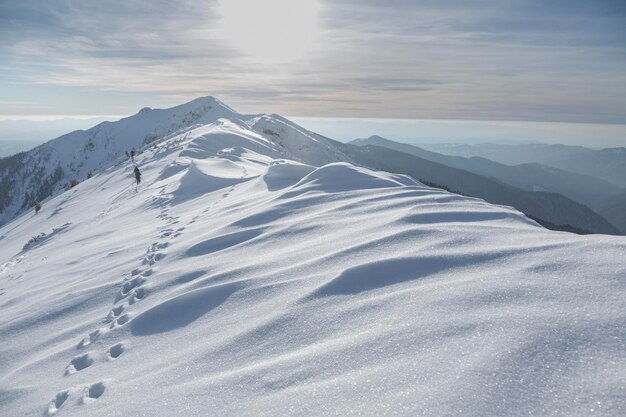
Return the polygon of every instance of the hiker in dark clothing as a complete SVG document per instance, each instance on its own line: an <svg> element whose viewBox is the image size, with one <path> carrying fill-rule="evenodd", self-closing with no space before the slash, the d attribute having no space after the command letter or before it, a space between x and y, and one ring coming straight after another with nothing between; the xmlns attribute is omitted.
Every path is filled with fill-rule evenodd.
<svg viewBox="0 0 626 417"><path fill-rule="evenodd" d="M141 180L141 173L138 167L136 166L135 165L134 172L137 183L137 185L139 185Z"/></svg>

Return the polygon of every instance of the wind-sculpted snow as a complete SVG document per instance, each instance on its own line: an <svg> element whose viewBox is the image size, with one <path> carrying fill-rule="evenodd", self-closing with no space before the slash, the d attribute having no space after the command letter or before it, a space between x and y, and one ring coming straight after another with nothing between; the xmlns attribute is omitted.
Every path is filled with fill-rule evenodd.
<svg viewBox="0 0 626 417"><path fill-rule="evenodd" d="M215 176L207 174L204 170L200 169L193 161L185 173L180 180L180 184L175 195L175 201L180 202L186 201L186 199L236 185L247 180L244 172L240 171L240 177L233 177L229 175L223 176Z"/></svg>
<svg viewBox="0 0 626 417"><path fill-rule="evenodd" d="M263 177L269 191L275 191L295 184L302 178L314 171L315 167L308 165L295 163L292 161L288 162L283 160L279 160L271 163Z"/></svg>
<svg viewBox="0 0 626 417"><path fill-rule="evenodd" d="M224 144L228 143L232 149L243 149L265 155L279 157L282 153L278 146L258 133L244 127L240 124L232 122L226 119L220 119L215 123L194 129L193 134L197 136L187 145L185 150L179 155L202 159L211 156L224 149Z"/></svg>
<svg viewBox="0 0 626 417"><path fill-rule="evenodd" d="M332 193L343 192L358 189L378 188L395 187L403 185L415 185L418 183L408 177L400 176L393 176L388 174L377 176L370 170L361 168L345 163L336 163L324 166L312 172L300 180L297 185L298 191L292 191L295 193L301 190L312 191L320 191L328 193Z"/></svg>
<svg viewBox="0 0 626 417"><path fill-rule="evenodd" d="M170 331L187 325L199 318L226 301L231 294L238 288L235 285L229 284L191 291L169 300L163 302L143 313L134 319L131 324L131 331L133 335L141 336Z"/></svg>
<svg viewBox="0 0 626 417"><path fill-rule="evenodd" d="M336 142L311 132L307 131L301 127L278 115L263 115L248 119L247 123L251 129L269 139L279 147L279 148L289 156L312 165L319 166L333 162L342 161L346 160L346 156L333 144Z"/></svg>
<svg viewBox="0 0 626 417"><path fill-rule="evenodd" d="M286 137L279 124L261 120L227 121L192 127L150 147L135 158L143 173L142 184L135 186L130 161L117 165L46 203L39 214L26 213L0 229L0 416L286 416L549 416L619 416L626 407L624 376L626 372L626 241L624 237L578 235L547 231L515 210L425 186L411 178L330 161L320 167L287 158L289 151L252 128L270 130ZM72 224L42 243L22 250L30 238ZM324 139L315 137L316 148L306 151L327 158Z"/></svg>
<svg viewBox="0 0 626 417"><path fill-rule="evenodd" d="M262 234L263 229L256 229L242 230L237 232L225 234L220 236L203 241L189 248L186 252L187 255L192 257L208 255L214 252L220 251L245 242L254 238Z"/></svg>
<svg viewBox="0 0 626 417"><path fill-rule="evenodd" d="M479 257L469 256L449 256L431 257L393 258L364 264L345 270L337 277L317 289L313 295L317 297L321 296L357 294L365 291L372 290L408 281L427 277L432 278L442 271L449 273L460 267L487 261L503 256L503 254L496 253L483 255Z"/></svg>

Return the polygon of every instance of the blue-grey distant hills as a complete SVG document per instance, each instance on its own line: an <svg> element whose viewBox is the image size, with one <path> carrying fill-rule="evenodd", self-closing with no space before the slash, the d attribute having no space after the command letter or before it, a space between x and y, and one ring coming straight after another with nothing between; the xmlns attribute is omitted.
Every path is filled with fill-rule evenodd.
<svg viewBox="0 0 626 417"><path fill-rule="evenodd" d="M532 179L535 184L543 183L545 187L587 205L617 227L622 233L626 234L626 148L622 147L597 150L576 146L549 144L528 144L514 145L486 143L473 145L463 144L420 144L419 147L389 141L386 145L379 141L381 146L392 146L396 149L401 149L406 152L414 152L419 148L418 154L428 159L443 161L440 157L450 158L442 162L452 166L461 161L469 171L485 173L494 168L494 161L513 166L513 171L509 170L513 175L508 175L500 169L494 169L504 182L528 189L528 180ZM514 172L524 173L521 178L517 178ZM467 167L474 161L473 170ZM486 162L485 157L493 161ZM600 180L594 182L592 178Z"/></svg>
<svg viewBox="0 0 626 417"><path fill-rule="evenodd" d="M598 212L621 231L626 235L626 191L621 193L608 199L603 206L598 209Z"/></svg>
<svg viewBox="0 0 626 417"><path fill-rule="evenodd" d="M622 188L626 188L626 147L610 148L597 150L584 147L555 144L520 144L512 145L502 144L485 143L476 145L460 144L419 144L420 148L447 155L469 157L478 156L509 165L515 165L527 163L539 163L574 173L589 175L602 179Z"/></svg>
<svg viewBox="0 0 626 417"><path fill-rule="evenodd" d="M349 144L363 149L350 156L369 167L408 174L418 179L439 184L461 193L481 198L492 203L510 205L530 216L557 225L566 225L596 233L618 234L623 232L587 206L593 201L599 207L609 198L622 192L620 188L608 182L588 176L574 174L536 164L529 164L519 167L511 167L481 158L469 158L453 157L430 152L411 145L391 141L377 136L356 140Z"/></svg>
<svg viewBox="0 0 626 417"><path fill-rule="evenodd" d="M588 175L583 175L570 172L538 163L525 163L513 166L500 163L481 157L464 157L445 155L429 151L413 145L396 142L377 136L372 136L366 139L357 139L351 143L358 145L367 145L381 146L416 156L452 167L465 170L529 191L540 191L558 193L575 201L595 209L602 207L608 199L621 193L623 189L607 181Z"/></svg>

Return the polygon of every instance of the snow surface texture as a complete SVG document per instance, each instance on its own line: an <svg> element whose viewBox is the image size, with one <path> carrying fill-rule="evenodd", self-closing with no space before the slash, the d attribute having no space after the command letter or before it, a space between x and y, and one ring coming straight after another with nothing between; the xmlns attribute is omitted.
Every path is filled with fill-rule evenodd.
<svg viewBox="0 0 626 417"><path fill-rule="evenodd" d="M312 133L277 115L247 115L239 114L217 99L209 96L196 99L184 104L167 109L155 109L145 108L135 115L113 122L105 122L85 131L75 131L45 143L26 153L0 161L0 192L0 216L1 225L25 211L34 207L35 202L43 200L62 191L70 181L82 181L91 172L96 172L115 164L122 163L128 158L124 156L133 149L140 152L161 139L176 135L179 141L185 138L183 132L193 130L197 135L200 131L195 128L217 123L226 123L229 127L222 132L234 148L245 142L251 149L265 154L306 161L317 166L347 158L333 147L328 139ZM220 143L215 141L213 145L204 143L187 151L197 158L214 151L213 146Z"/></svg>
<svg viewBox="0 0 626 417"><path fill-rule="evenodd" d="M514 210L424 186L408 177L372 171L344 163L329 163L334 156L315 140L299 142L301 135L278 146L266 138L285 121L261 117L250 122L222 119L169 137L137 156L144 181L136 188L130 162L110 168L45 203L39 214L27 213L0 228L0 416L285 416L420 416L619 416L626 408L626 238L549 232ZM284 159L285 152L300 154L309 164Z"/></svg>

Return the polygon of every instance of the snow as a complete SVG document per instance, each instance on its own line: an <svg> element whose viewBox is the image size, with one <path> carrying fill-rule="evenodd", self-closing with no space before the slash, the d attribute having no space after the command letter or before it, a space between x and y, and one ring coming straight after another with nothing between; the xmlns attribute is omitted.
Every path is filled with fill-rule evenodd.
<svg viewBox="0 0 626 417"><path fill-rule="evenodd" d="M427 187L411 178L335 162L322 137L291 129L282 119L269 116L247 119L224 113L172 135L135 157L144 177L136 188L129 161L104 170L70 190L44 203L40 213L27 212L0 229L0 416L120 416L279 416L403 416L620 415L626 407L626 237L584 236L547 231L513 209ZM47 238L24 248L29 238L43 234ZM269 128L281 138L282 147L270 139Z"/></svg>

